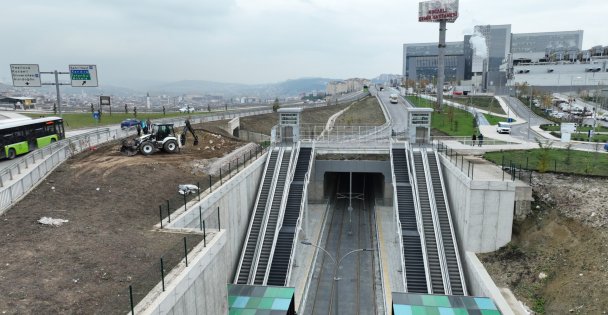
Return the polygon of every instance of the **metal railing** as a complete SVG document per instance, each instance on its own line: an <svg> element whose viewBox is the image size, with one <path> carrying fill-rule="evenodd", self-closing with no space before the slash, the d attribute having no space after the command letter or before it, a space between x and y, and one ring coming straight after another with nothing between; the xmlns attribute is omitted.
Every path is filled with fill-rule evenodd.
<svg viewBox="0 0 608 315"><path fill-rule="evenodd" d="M108 141L121 138L128 135L129 131L115 130L111 130L107 127L56 142L44 148L36 150L14 162L3 170L0 174L0 214L7 210L13 204L25 195L43 179L48 174L63 162L72 156L97 145Z"/></svg>
<svg viewBox="0 0 608 315"><path fill-rule="evenodd" d="M163 223L166 219L171 224L172 215L178 210L187 211L189 202L195 199L199 202L203 194L207 191L210 193L219 187L214 187L219 183L220 186L235 176L239 174L240 171L244 170L247 165L253 163L258 157L263 156L266 150L258 146L253 150L245 151L242 156L237 156L221 165L219 168L219 176L208 175L207 177L202 177L195 183L190 183L195 185L199 188L196 193L184 194L176 193L173 197L166 199L164 203L158 205L161 228L164 228Z"/></svg>

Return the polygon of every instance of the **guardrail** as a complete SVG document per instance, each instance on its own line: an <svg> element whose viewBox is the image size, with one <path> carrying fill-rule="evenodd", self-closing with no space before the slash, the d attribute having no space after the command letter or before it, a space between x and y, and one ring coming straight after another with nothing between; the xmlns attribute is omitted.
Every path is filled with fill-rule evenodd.
<svg viewBox="0 0 608 315"><path fill-rule="evenodd" d="M0 174L0 214L7 210L9 207L26 194L42 180L45 176L70 157L94 146L107 141L117 139L128 135L130 131L116 130L111 130L107 127L56 142L44 148L36 150L14 162L3 170Z"/></svg>

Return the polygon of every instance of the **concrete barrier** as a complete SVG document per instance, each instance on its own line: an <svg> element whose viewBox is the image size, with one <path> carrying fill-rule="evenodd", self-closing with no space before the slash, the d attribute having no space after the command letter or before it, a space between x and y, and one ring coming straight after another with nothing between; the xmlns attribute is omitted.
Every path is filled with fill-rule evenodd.
<svg viewBox="0 0 608 315"><path fill-rule="evenodd" d="M227 285L218 285L228 283L227 270L228 264L221 263L225 260L227 235L226 230L222 230L207 242L207 247L203 247L203 242L196 246L191 253L195 253L193 257L188 258L189 263L188 268L181 264L179 268L174 269L165 279L166 286L164 293L160 284L155 287L135 308L135 314L171 314L175 315L188 314L228 314L227 295Z"/></svg>
<svg viewBox="0 0 608 315"><path fill-rule="evenodd" d="M511 181L489 180L472 180L464 173L442 155L440 155L443 168L443 173L455 231L462 250L479 253L495 251L510 242L511 238L516 193L516 184Z"/></svg>
<svg viewBox="0 0 608 315"><path fill-rule="evenodd" d="M227 265L227 274L230 283L236 270L250 221L251 212L257 197L258 188L264 168L267 154L265 154L220 186L216 188L199 202L192 205L186 212L182 213L169 224L166 224L166 228L184 229L182 228L200 229L200 222L205 220L205 226L208 231L219 227L227 233L225 260L217 262ZM220 222L218 222L218 207L219 209Z"/></svg>
<svg viewBox="0 0 608 315"><path fill-rule="evenodd" d="M470 294L477 296L484 296L489 297L492 299L503 315L527 314L522 310L518 310L515 312L501 293L498 287L494 283L492 279L481 262L473 252L465 252L463 268L465 269L465 273L467 277L467 282Z"/></svg>

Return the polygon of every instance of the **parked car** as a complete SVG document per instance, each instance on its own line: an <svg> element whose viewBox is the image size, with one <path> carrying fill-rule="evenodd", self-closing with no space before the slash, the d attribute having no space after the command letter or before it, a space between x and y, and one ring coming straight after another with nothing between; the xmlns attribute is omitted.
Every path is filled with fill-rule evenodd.
<svg viewBox="0 0 608 315"><path fill-rule="evenodd" d="M505 133L510 134L511 132L511 124L507 122L499 122L496 128L496 131L499 133Z"/></svg>
<svg viewBox="0 0 608 315"><path fill-rule="evenodd" d="M192 107L184 107L179 109L179 111L182 113L191 113L195 111L196 110Z"/></svg>
<svg viewBox="0 0 608 315"><path fill-rule="evenodd" d="M121 123L121 129L127 129L135 126L141 123L140 122L138 119L137 119L130 118L123 120Z"/></svg>

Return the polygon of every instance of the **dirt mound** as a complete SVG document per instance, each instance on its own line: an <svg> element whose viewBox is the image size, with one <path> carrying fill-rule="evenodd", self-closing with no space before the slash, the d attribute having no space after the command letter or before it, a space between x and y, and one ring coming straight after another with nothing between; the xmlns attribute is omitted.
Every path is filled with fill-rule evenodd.
<svg viewBox="0 0 608 315"><path fill-rule="evenodd" d="M80 154L62 164L28 195L0 217L0 253L0 312L8 314L119 314L129 312L128 285L133 284L135 297L143 295L159 282L157 263L171 248L181 250L183 234L156 232L153 227L159 222L159 206L177 194L178 185L207 179L204 174L193 175L190 161L221 158L246 143L220 136L196 131L200 141L199 146L192 146L192 138L178 154L159 153L148 156L139 155L128 157L119 152L120 142L114 142ZM68 221L60 226L50 226L38 223L42 217L58 218ZM196 244L197 235L191 235L195 240L187 244Z"/></svg>
<svg viewBox="0 0 608 315"><path fill-rule="evenodd" d="M513 239L511 243L495 253L479 255L498 286L509 287L519 299L523 301L536 312L542 314L608 314L608 276L608 229L606 217L607 213L608 180L550 174L536 174L532 183L535 199L532 215L525 220L514 225Z"/></svg>

